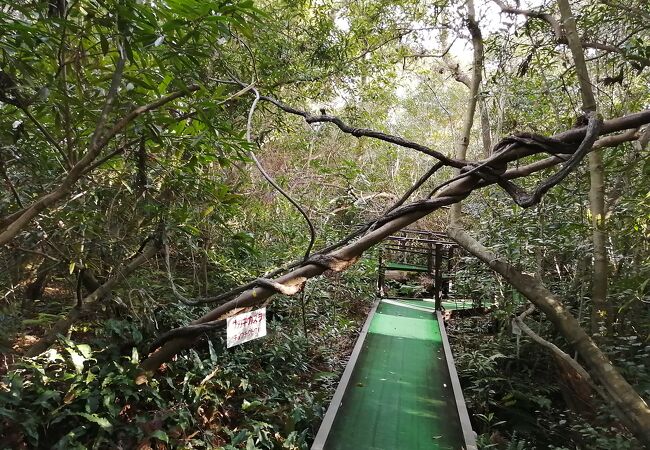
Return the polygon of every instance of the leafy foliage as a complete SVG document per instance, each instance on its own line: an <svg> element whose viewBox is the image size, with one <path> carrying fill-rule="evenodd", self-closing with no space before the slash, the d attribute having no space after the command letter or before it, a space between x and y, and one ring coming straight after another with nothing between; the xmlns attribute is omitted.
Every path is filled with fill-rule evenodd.
<svg viewBox="0 0 650 450"><path fill-rule="evenodd" d="M371 252L354 269L325 280L310 281L306 295L307 339L303 334L302 314L297 300L280 297L273 302L271 335L263 343L226 351L217 332L166 366L147 385L136 384L137 366L155 335L192 321L206 308L183 305L170 290L169 275L186 297L216 295L295 259L304 252L309 240L302 217L251 168L248 151L255 150L266 169L308 212L318 231L316 249L345 236L354 226L378 216L431 166L430 157L370 139L357 139L329 125L305 123L262 104L252 121L255 145L244 139L251 97L237 81L309 111L322 109L353 125L398 134L446 153L456 145L468 95L441 57L449 42L456 42L448 56L466 58L458 43L467 39L463 2L400 0L396 1L172 0L161 2L127 0L52 2L17 0L0 7L0 176L6 189L0 192L0 235L15 216L62 187L62 197L38 212L0 253L0 347L4 362L0 387L0 442L10 448L308 448L374 291L375 255ZM607 181L611 316L592 323L590 264L592 256L586 168L580 168L532 210L522 210L497 189L488 188L464 201L464 221L483 242L529 272L538 274L590 331L644 398L650 396L647 335L650 328L650 264L647 234L650 181L647 148L628 142L603 154ZM523 298L475 261L465 257L454 282L457 295L499 305L488 317L455 322L457 361L480 444L486 448L633 448L635 444L603 407L588 415L568 410L550 358L525 338L518 344L508 331L511 315L521 312ZM485 82L480 93L494 141L522 129L547 135L572 127L578 113L579 94L571 59L543 20L499 16L479 3L486 50ZM644 2L579 2L573 2L584 39L617 46L619 51L587 50L601 113L609 118L648 107L649 37ZM90 272L98 284L117 277L121 282L45 353L35 358L20 358L28 346L74 310L75 301L96 289L81 279ZM126 280L121 271L161 227L166 229L171 263L169 274L161 254ZM65 179L90 151L97 136L108 139L89 167L69 186ZM564 349L571 349L539 316L534 318L538 332ZM468 159L484 155L478 122L471 135ZM419 199L452 173L444 168L423 185ZM420 220L418 226L443 229L446 213ZM543 172L520 181L529 190L549 173ZM417 292L422 286L402 287Z"/></svg>

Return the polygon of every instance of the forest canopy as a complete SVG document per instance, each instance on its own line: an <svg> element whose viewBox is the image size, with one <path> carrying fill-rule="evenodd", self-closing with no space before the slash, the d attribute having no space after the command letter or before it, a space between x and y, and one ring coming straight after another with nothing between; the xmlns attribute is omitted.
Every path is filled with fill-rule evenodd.
<svg viewBox="0 0 650 450"><path fill-rule="evenodd" d="M0 354L0 448L309 448L376 292L379 246L389 236L407 227L447 233L464 251L453 285L456 296L494 305L474 316L450 319L450 338L479 448L641 448L650 445L650 159L650 13L644 0L463 0L201 0L138 1L134 0L0 0ZM269 337L226 350L225 319L261 307L269 310Z"/></svg>

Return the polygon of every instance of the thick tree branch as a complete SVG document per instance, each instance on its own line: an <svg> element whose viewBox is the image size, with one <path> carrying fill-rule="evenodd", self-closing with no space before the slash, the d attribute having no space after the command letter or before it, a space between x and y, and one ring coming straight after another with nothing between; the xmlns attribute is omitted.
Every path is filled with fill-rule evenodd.
<svg viewBox="0 0 650 450"><path fill-rule="evenodd" d="M602 119L592 110L589 114L589 124L587 133L584 139L576 151L566 162L561 169L538 185L535 189L532 194L528 194L512 183L499 177L497 181L500 186L511 196L517 205L526 208L538 204L542 197L547 192L553 187L561 182L576 167L586 154L590 152L598 136L599 130L602 125Z"/></svg>
<svg viewBox="0 0 650 450"><path fill-rule="evenodd" d="M340 271L345 269L359 258L361 254L390 235L441 207L463 200L475 189L489 184L474 176L468 176L449 185L439 192L435 198L416 202L400 207L352 233L342 241L314 255L306 262L298 263L288 272L273 281L290 288L301 285L306 279L316 277L328 271ZM191 324L199 324L221 320L244 308L251 308L262 303L271 297L276 291L263 286L258 286L256 281L235 290L239 296L216 308ZM168 341L149 356L140 366L146 371L153 371L180 351L191 346L195 342L193 338L184 337ZM650 121L650 110L629 116L604 122L601 133L619 131L633 126L637 127ZM524 144L516 143L511 146L508 151L492 156L503 158L494 160L494 166L503 167L508 162L542 151L538 148L525 147ZM553 139L574 143L583 139L586 134L585 127L554 135Z"/></svg>
<svg viewBox="0 0 650 450"><path fill-rule="evenodd" d="M606 390L594 382L588 371L579 363L568 354L551 342L543 338L536 333L524 323L525 316L535 310L535 305L530 305L532 306L518 317L514 317L513 320L525 334L538 344L546 348L555 356L576 372L589 386L599 394L604 401L612 405L617 415L625 420L625 413L620 410Z"/></svg>
<svg viewBox="0 0 650 450"><path fill-rule="evenodd" d="M102 165L114 157L125 152L128 148L140 142L142 138L139 137L128 142L118 147L114 150L99 159L95 161L90 165L83 170L83 175L87 174L91 172L98 167Z"/></svg>
<svg viewBox="0 0 650 450"><path fill-rule="evenodd" d="M502 176L503 179L509 179L523 177L556 165L567 160L565 156L553 156L519 167L508 169ZM630 129L620 134L607 136L601 138L596 141L590 151L610 147L615 147L625 142L636 141L639 137L639 133L637 129Z"/></svg>
<svg viewBox="0 0 650 450"><path fill-rule="evenodd" d="M443 61L453 77L456 81L462 84L471 90L472 84L470 76L466 73L460 68L460 63L457 62L448 57L444 57Z"/></svg>

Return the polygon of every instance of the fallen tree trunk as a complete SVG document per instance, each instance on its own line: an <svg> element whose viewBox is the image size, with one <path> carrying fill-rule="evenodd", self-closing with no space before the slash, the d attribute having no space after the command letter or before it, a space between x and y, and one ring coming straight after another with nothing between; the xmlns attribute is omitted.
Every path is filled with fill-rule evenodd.
<svg viewBox="0 0 650 450"><path fill-rule="evenodd" d="M549 291L543 283L534 277L523 273L503 259L491 252L465 231L457 227L450 227L447 234L464 249L487 264L492 269L501 275L514 287L525 296L540 310L545 314L571 346L579 353L592 379L601 385L612 402L622 421L645 446L650 446L650 409L646 403L615 367L584 330L574 316L565 308L561 299Z"/></svg>
<svg viewBox="0 0 650 450"><path fill-rule="evenodd" d="M473 174L449 184L437 193L437 197L411 203L389 211L375 222L368 232L345 246L324 254L318 254L294 268L290 271L275 279L276 283L290 287L300 286L308 279L321 275L327 271L342 271L352 264L367 250L380 242L388 236L440 208L464 200L473 190L495 183ZM189 325L222 323L223 319L261 304L277 292L266 286L257 286L244 291L235 298L219 306L193 322ZM196 340L197 336L188 337L183 328L179 328L178 338L173 338L174 332L166 333L169 339L163 342L140 364L144 372L152 372L162 364L171 360L178 352L191 347ZM489 167L503 173L508 163L543 151L538 148L533 148L523 145L513 145L506 150L490 158ZM650 109L641 112L604 122L600 130L600 135L639 127L650 122ZM554 136L556 140L573 143L578 142L586 136L586 127L572 129Z"/></svg>
<svg viewBox="0 0 650 450"><path fill-rule="evenodd" d="M302 285L307 279L321 275L327 271L338 272L345 270L356 261L363 252L380 242L386 237L425 216L434 210L457 201L455 197L444 197L426 202L423 206L407 214L401 215L362 237L353 243L327 255L318 255L303 265L275 279L274 282L290 287ZM235 314L260 303L277 293L268 287L260 286L246 291L234 299L214 309L191 324L199 324L216 321ZM146 371L152 371L171 359L176 353L191 346L197 338L182 338L169 340L142 362L141 368Z"/></svg>

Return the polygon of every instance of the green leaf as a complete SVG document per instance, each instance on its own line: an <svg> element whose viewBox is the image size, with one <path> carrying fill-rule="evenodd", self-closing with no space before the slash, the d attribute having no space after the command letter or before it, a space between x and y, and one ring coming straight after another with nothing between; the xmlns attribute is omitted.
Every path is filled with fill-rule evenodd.
<svg viewBox="0 0 650 450"><path fill-rule="evenodd" d="M76 347L82 354L85 358L90 358L92 354L92 350L90 346L87 344L77 344Z"/></svg>
<svg viewBox="0 0 650 450"><path fill-rule="evenodd" d="M234 447L235 446L245 441L249 434L249 433L246 429L240 431L237 435L232 438L231 443Z"/></svg>
<svg viewBox="0 0 650 450"><path fill-rule="evenodd" d="M167 434L162 430L155 430L151 435L152 438L155 438L162 441L166 443L169 443L169 438Z"/></svg>
<svg viewBox="0 0 650 450"><path fill-rule="evenodd" d="M91 414L80 412L71 414L83 417L89 421L94 423L98 425L104 429L112 429L112 424L108 420L99 416L95 414Z"/></svg>
<svg viewBox="0 0 650 450"><path fill-rule="evenodd" d="M66 346L66 350L70 355L71 360L74 366L77 373L83 372L84 362L88 359L74 349L70 347Z"/></svg>

